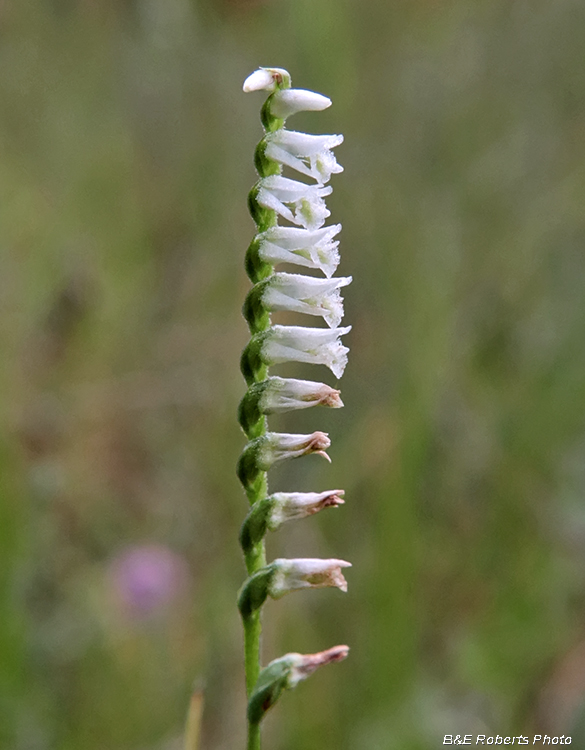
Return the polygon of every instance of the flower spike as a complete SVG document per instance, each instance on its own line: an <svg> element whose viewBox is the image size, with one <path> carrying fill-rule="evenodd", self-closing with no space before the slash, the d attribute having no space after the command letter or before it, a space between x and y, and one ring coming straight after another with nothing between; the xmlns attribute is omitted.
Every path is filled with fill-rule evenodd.
<svg viewBox="0 0 585 750"><path fill-rule="evenodd" d="M260 721L281 694L321 666L346 658L348 646L339 646L314 654L289 653L260 670L261 609L267 597L277 599L296 589L335 587L345 592L348 586L342 571L351 563L338 559L301 558L266 561L264 536L287 522L307 518L328 507L335 508L344 503L342 489L319 492L284 492L269 494L267 472L277 463L315 453L327 459L330 441L327 433L296 434L268 432L268 415L320 405L335 408L343 406L339 390L323 383L269 375L270 366L291 362L326 365L338 379L344 373L349 349L340 342L352 327L339 327L344 313L341 289L351 283L351 277L333 277L339 263L338 235L342 225L323 226L330 213L324 200L333 190L327 184L333 175L343 171L332 151L343 142L343 136L307 134L284 129L285 119L300 111L320 111L332 105L330 99L315 92L291 88L290 74L281 68L259 68L244 81L244 92L265 91L268 95L260 114L265 133L255 151L254 160L259 179L248 195L248 206L258 231L246 251L245 269L253 284L242 309L252 335L241 356L241 369L249 388L239 404L238 420L249 440L238 461L237 472L251 506L239 533L248 575L238 595L238 606L243 620L245 639L246 685L248 696L248 750L260 750ZM279 311L321 317L327 327L315 328L272 324L271 313ZM323 276L308 276L274 268L282 264L319 271ZM301 181L282 175L284 167L301 175ZM291 225L282 227L278 222L282 219Z"/></svg>

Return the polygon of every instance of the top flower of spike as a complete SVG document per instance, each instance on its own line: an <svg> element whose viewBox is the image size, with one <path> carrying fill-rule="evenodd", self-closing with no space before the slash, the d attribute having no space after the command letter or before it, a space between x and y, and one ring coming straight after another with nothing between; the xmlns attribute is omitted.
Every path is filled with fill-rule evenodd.
<svg viewBox="0 0 585 750"><path fill-rule="evenodd" d="M312 91L291 88L291 78L289 72L280 68L260 68L244 80L243 91L247 93L261 90L275 93L270 100L270 114L275 118L283 120L295 113L302 111L321 111L331 106L331 100L327 97Z"/></svg>

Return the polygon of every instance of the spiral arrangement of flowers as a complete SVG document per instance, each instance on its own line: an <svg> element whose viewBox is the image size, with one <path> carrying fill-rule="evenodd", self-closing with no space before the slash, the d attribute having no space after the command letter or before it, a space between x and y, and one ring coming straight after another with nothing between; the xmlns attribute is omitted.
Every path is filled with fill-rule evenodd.
<svg viewBox="0 0 585 750"><path fill-rule="evenodd" d="M249 76L244 83L244 92L263 90L269 94L260 112L265 135L256 148L255 163L260 178L249 194L249 208L258 230L246 253L245 268L253 285L242 308L252 336L242 355L241 369L249 387L239 407L239 422L249 440L238 462L237 472L251 506L241 530L240 540L249 574L239 593L238 604L244 624L246 681L248 697L248 750L260 748L260 721L285 689L292 688L320 666L346 658L349 647L342 645L314 654L289 653L261 668L260 641L261 627L260 610L267 597L278 598L296 589L334 586L346 592L347 586L342 570L351 564L340 559L277 559L267 564L263 536L289 521L307 517L327 507L343 505L343 491L268 493L267 471L278 462L315 453L327 459L330 441L327 433L295 434L268 432L267 415L320 405L335 408L343 406L339 391L323 383L271 376L267 368L286 362L325 364L338 379L346 367L348 349L340 341L351 327L339 327L344 313L340 289L351 282L351 277L333 277L339 263L337 235L342 225L323 226L330 214L323 199L333 191L328 185L331 175L343 171L331 150L343 141L342 135L315 135L286 130L285 119L299 111L320 111L330 106L330 99L314 92L292 88L289 72L278 68L261 68ZM274 311L290 311L323 318L327 328L273 325L269 314ZM276 271L279 263L322 272L323 277ZM281 176L285 166L315 181L311 184ZM293 226L279 226L279 216Z"/></svg>

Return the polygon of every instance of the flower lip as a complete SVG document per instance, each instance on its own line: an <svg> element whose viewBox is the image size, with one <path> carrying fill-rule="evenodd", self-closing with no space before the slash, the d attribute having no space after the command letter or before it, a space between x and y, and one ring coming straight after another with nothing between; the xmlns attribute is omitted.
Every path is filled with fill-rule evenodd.
<svg viewBox="0 0 585 750"><path fill-rule="evenodd" d="M283 201L288 202L306 197L314 194L323 197L331 194L333 188L319 186L309 185L305 183L278 175L271 175L260 180L259 187L270 190L281 196Z"/></svg>
<svg viewBox="0 0 585 750"><path fill-rule="evenodd" d="M263 240L272 243L277 244L283 248L288 250L301 249L329 241L340 232L342 228L341 224L337 224L310 231L302 228L274 226L257 236Z"/></svg>

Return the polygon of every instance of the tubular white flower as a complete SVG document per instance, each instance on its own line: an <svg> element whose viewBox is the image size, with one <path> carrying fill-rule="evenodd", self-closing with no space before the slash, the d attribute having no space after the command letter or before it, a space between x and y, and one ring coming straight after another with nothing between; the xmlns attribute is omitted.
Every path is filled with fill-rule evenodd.
<svg viewBox="0 0 585 750"><path fill-rule="evenodd" d="M331 100L326 96L307 90L289 88L275 92L270 103L270 111L273 116L281 119L285 119L294 114L301 111L321 111L331 106Z"/></svg>
<svg viewBox="0 0 585 750"><path fill-rule="evenodd" d="M325 508L332 507L337 507L345 502L343 498L344 490L332 490L319 493L276 493L271 496L272 503L267 523L267 527L272 531L277 530L283 523L293 520L298 520L313 515Z"/></svg>
<svg viewBox="0 0 585 750"><path fill-rule="evenodd" d="M351 563L343 560L333 559L315 559L311 558L289 559L280 558L273 561L270 566L275 571L268 585L268 593L272 598L277 599L296 589L311 588L336 587L346 593L348 587L347 583L341 571L344 568L351 567Z"/></svg>
<svg viewBox="0 0 585 750"><path fill-rule="evenodd" d="M311 434L268 433L260 440L257 458L257 464L260 469L267 471L275 464L285 460L296 458L313 453L323 456L328 462L332 462L326 451L332 445L327 433L317 431Z"/></svg>
<svg viewBox="0 0 585 750"><path fill-rule="evenodd" d="M322 317L330 328L337 327L342 320L344 312L343 303L339 289L351 283L352 277L324 279L297 274L275 273L266 281L266 287L262 295L262 302L268 310L292 311Z"/></svg>
<svg viewBox="0 0 585 750"><path fill-rule="evenodd" d="M329 181L331 174L343 172L343 168L337 162L331 150L343 142L343 135L314 135L281 129L269 134L265 137L266 145L265 154L269 158L313 178L321 185Z"/></svg>
<svg viewBox="0 0 585 750"><path fill-rule="evenodd" d="M326 365L337 378L341 377L347 363L347 354L349 349L341 344L339 337L346 334L351 330L351 326L331 329L320 329L291 326L274 325L267 333L262 343L261 354L263 361L269 365L292 361Z"/></svg>
<svg viewBox="0 0 585 750"><path fill-rule="evenodd" d="M248 718L251 723L259 724L266 713L277 701L284 690L294 688L300 681L305 679L320 667L343 660L347 657L350 648L345 645L339 645L322 652L311 654L289 653L284 656L274 660L261 671L249 701L248 708Z"/></svg>
<svg viewBox="0 0 585 750"><path fill-rule="evenodd" d="M266 380L267 384L259 400L259 407L263 414L283 413L292 410L303 409L318 405L327 406L333 408L341 408L343 403L340 397L340 391L332 388L326 384L309 381L272 376Z"/></svg>
<svg viewBox="0 0 585 750"><path fill-rule="evenodd" d="M278 85L282 85L290 87L290 74L285 69L277 68L260 68L245 79L243 86L243 91L247 93L260 90L270 91L274 91Z"/></svg>
<svg viewBox="0 0 585 750"><path fill-rule="evenodd" d="M334 241L333 237L341 231L341 223L312 231L293 227L273 227L258 236L259 244L258 252L261 259L270 264L288 263L308 268L319 269L330 279L339 264L339 241Z"/></svg>
<svg viewBox="0 0 585 750"><path fill-rule="evenodd" d="M311 230L319 229L330 214L323 199L332 192L332 188L309 185L277 175L271 175L260 180L258 184L257 200L259 204L265 208L273 210L292 223L299 225ZM291 209L284 204L290 204L294 210L294 215Z"/></svg>

